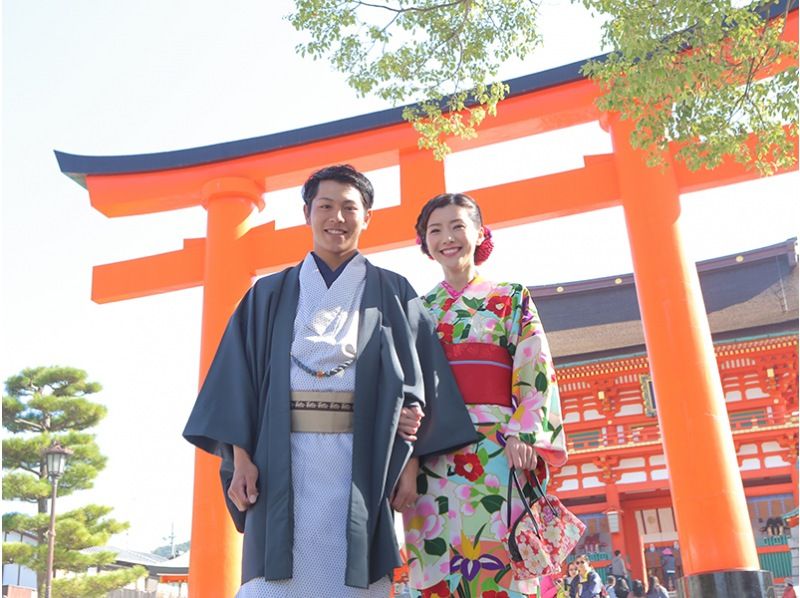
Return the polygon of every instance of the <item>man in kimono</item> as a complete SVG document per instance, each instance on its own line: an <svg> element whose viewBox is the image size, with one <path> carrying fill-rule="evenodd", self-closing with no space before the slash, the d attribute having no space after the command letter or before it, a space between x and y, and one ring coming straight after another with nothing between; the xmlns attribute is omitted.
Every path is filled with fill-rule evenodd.
<svg viewBox="0 0 800 598"><path fill-rule="evenodd" d="M426 310L405 278L372 265L358 252L358 239L370 222L374 191L368 179L349 166L331 166L313 174L303 187L304 213L313 235L313 251L297 266L258 280L244 297L230 320L184 432L186 439L202 449L223 456L222 475L228 506L238 529L244 533L241 598L330 595L340 597L388 596L393 569L400 565L391 506L401 510L416 498L416 459L453 450L475 440L475 433ZM402 408L415 406L425 413L418 431L407 440L397 433Z"/></svg>

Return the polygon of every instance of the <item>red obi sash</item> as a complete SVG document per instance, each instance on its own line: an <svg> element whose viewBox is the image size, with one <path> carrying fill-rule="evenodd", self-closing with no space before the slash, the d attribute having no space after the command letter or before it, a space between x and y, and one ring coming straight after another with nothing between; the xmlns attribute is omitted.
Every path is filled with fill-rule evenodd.
<svg viewBox="0 0 800 598"><path fill-rule="evenodd" d="M507 349L490 343L481 343L469 342L456 344L443 343L443 347L460 391L466 404L492 404L512 408L511 388L512 374L512 359Z"/></svg>

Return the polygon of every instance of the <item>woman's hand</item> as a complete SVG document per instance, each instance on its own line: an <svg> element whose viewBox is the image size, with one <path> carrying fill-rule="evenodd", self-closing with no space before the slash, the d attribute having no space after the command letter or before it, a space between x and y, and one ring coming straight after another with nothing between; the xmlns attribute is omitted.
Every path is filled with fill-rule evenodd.
<svg viewBox="0 0 800 598"><path fill-rule="evenodd" d="M228 490L227 494L238 510L244 512L258 500L258 491L257 482L259 473L257 468L252 462L249 455L244 449L235 446L233 447L234 457L234 471L231 483Z"/></svg>
<svg viewBox="0 0 800 598"><path fill-rule="evenodd" d="M404 407L402 408L398 424L398 433L402 439L412 442L417 440L416 433L420 427L421 421L424 416L423 412L419 405L415 404L410 407Z"/></svg>
<svg viewBox="0 0 800 598"><path fill-rule="evenodd" d="M525 470L534 470L538 462L538 457L533 446L522 441L517 437L509 435L506 439L505 453L510 465L518 469Z"/></svg>
<svg viewBox="0 0 800 598"><path fill-rule="evenodd" d="M417 500L416 481L419 470L419 459L412 457L406 465L399 478L391 505L396 511L401 512L413 506Z"/></svg>

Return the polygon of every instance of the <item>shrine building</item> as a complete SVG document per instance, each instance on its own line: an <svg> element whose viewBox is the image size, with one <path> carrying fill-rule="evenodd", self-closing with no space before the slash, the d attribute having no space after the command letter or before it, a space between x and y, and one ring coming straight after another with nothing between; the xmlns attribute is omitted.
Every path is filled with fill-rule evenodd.
<svg viewBox="0 0 800 598"><path fill-rule="evenodd" d="M603 577L616 549L629 559L632 577L641 579L652 569L662 581L661 554L672 552L681 576L680 548L669 488L669 476L657 415L658 399L653 390L633 275L627 275L531 288L555 357L570 456L567 465L554 471L550 488L586 523L587 529L575 553L586 552ZM798 279L796 238L783 243L700 262L697 266L750 517L761 567L772 572L776 583L792 576L791 534L782 517L798 507ZM692 417L692 388L685 388L685 417Z"/></svg>

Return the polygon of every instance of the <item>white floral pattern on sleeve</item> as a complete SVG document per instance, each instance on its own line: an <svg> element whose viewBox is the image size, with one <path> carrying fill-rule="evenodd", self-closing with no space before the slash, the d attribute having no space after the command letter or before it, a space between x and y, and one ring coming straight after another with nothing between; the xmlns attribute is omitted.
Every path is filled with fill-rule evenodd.
<svg viewBox="0 0 800 598"><path fill-rule="evenodd" d="M505 427L505 432L533 445L539 455L552 465L559 466L567 461L566 445L562 422L559 392L550 349L538 313L527 288L521 285L514 285L509 343L513 358L512 391L516 408Z"/></svg>

